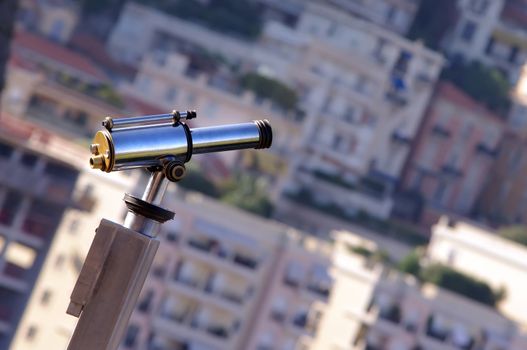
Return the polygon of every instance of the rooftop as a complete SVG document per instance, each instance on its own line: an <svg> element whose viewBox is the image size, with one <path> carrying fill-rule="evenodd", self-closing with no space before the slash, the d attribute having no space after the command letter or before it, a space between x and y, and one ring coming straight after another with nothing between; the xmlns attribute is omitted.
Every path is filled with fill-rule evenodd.
<svg viewBox="0 0 527 350"><path fill-rule="evenodd" d="M435 95L437 99L442 99L447 100L456 105L466 110L470 110L472 112L478 112L485 116L490 118L501 119L500 116L492 112L483 105L475 100L452 83L446 81L442 81L438 83Z"/></svg>
<svg viewBox="0 0 527 350"><path fill-rule="evenodd" d="M12 46L17 58L15 62L22 60L24 51L28 52L32 55L40 56L59 64L67 66L98 81L106 81L107 77L95 64L84 56L70 49L52 41L29 32L22 30L17 30L15 34Z"/></svg>

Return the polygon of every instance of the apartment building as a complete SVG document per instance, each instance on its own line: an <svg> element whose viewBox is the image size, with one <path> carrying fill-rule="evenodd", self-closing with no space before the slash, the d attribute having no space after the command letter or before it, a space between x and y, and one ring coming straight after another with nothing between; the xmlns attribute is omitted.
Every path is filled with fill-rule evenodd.
<svg viewBox="0 0 527 350"><path fill-rule="evenodd" d="M308 3L293 28L277 21L267 21L257 42L247 42L220 34L181 19L177 19L137 4L126 5L107 46L117 59L136 64L153 51L182 53L188 46L195 46L220 55L230 64L244 72L253 71L278 80L292 88L299 97L298 108L305 112L305 117L298 121L296 126L301 138L298 151L290 159L285 180L277 184L276 197L280 203L298 195L308 198L302 203L330 207L335 206L345 215L355 215L361 210L386 219L392 208L391 192L401 173L410 145L419 125L443 62L441 56L425 48L421 44L410 42L376 25L325 5ZM229 83L236 80L237 74L232 72L217 80L222 90L229 90ZM328 231L313 224L306 223L305 228L311 231ZM140 19L144 25L139 32L134 24ZM165 86L166 95L170 96L174 91ZM146 79L143 94L150 88ZM277 146L284 138L277 134ZM142 79L139 75L135 85L140 86ZM293 139L287 131L286 140ZM273 115L285 114L279 110ZM205 113L210 113L205 105ZM299 207L291 211L299 212Z"/></svg>
<svg viewBox="0 0 527 350"><path fill-rule="evenodd" d="M363 211L380 219L389 217L393 205L392 192L401 175L412 141L416 134L442 64L441 57L418 43L412 43L372 24L319 5L308 8L302 17L296 29L289 29L278 24L270 25L264 33L265 44L276 51L289 52L291 56L290 76L300 91L302 104L307 112L301 153L295 158L289 180L283 185L281 203L293 209L285 209L283 217L306 224L305 229L313 232L328 231L316 223L294 218L302 210L299 204L332 213L342 217L354 217Z"/></svg>
<svg viewBox="0 0 527 350"><path fill-rule="evenodd" d="M81 6L77 3L66 0L47 0L41 1L21 0L19 3L19 9L17 13L17 26L26 28L26 29L37 32L56 42L67 43L71 37L79 22Z"/></svg>
<svg viewBox="0 0 527 350"><path fill-rule="evenodd" d="M294 26L305 9L310 3L322 3L340 10L357 16L404 36L408 33L420 4L420 0L380 0L366 1L354 0L350 1L342 0L329 0L323 1L313 0L309 1L295 0L288 0L284 1L274 0L257 0L257 2L262 8L264 19L268 21L272 20L280 22L290 26Z"/></svg>
<svg viewBox="0 0 527 350"><path fill-rule="evenodd" d="M13 338L18 325L22 324L20 338L28 340L39 340L39 329L24 324L26 317L34 312L39 299L51 299L43 303L66 305L77 274L75 264L81 264L89 246L86 242L75 243L75 234L85 230L81 218L97 218L104 215L101 210L108 210L109 217L116 217L118 210L112 208L111 199L103 207L97 197L99 182L110 193L118 182L104 180L86 170L87 166L84 161L87 156L79 147L33 124L3 115L0 121L0 321L0 348L7 349ZM58 326L66 316L63 309L44 324L40 318L47 312L44 308L38 315L33 315L32 321L43 327L50 326L43 338L63 331ZM55 254L55 240L61 232L70 232L62 239L69 242L63 251L75 246L68 256ZM59 269L59 265L71 274L70 285L63 278L69 274L57 271L54 278L49 280L40 273L54 267ZM51 293L45 293L42 284L49 285L61 290L51 298ZM30 342L19 348L46 348L46 346L33 347ZM93 226L86 235L90 237L93 233ZM70 319L70 328L75 323ZM122 180L121 189L126 188Z"/></svg>
<svg viewBox="0 0 527 350"><path fill-rule="evenodd" d="M267 175L271 182L279 181L285 174L289 160L298 148L302 130L295 121L296 112L281 110L270 101L259 98L250 91L241 89L232 74L223 67L216 71L207 72L194 69L189 56L178 52L158 52L145 56L139 67L138 72L133 82L129 84L121 84L118 91L123 95L157 107L162 110L169 111L176 109L181 110L197 110L197 117L188 123L193 127L201 127L231 123L241 123L261 119L269 119L273 128L273 146L269 151L256 154L252 152L233 153L227 152L219 155L219 159L229 165L240 162L245 158L251 158L253 163L261 164L258 168L261 173Z"/></svg>
<svg viewBox="0 0 527 350"><path fill-rule="evenodd" d="M524 349L527 344L527 339L520 326L507 318L492 308L429 284L421 284L412 277L391 271L354 252L357 242L349 232L336 234L333 261L332 275L334 283L329 303L322 310L317 333L310 349L371 349L406 350L423 349L429 350L464 349Z"/></svg>
<svg viewBox="0 0 527 350"><path fill-rule="evenodd" d="M452 55L460 55L468 60L477 60L487 65L496 67L505 72L511 82L516 82L521 67L527 58L527 12L525 4L522 0L507 1L503 0L458 0L458 6L459 18L457 24L445 46L446 50Z"/></svg>
<svg viewBox="0 0 527 350"><path fill-rule="evenodd" d="M12 44L11 56L8 66L6 85L3 93L1 106L3 111L13 116L32 121L54 130L59 130L69 136L78 137L91 137L100 126L100 121L107 115L120 116L125 108L127 102L111 88L109 80L103 71L83 56L55 42L26 31L19 30L14 37Z"/></svg>
<svg viewBox="0 0 527 350"><path fill-rule="evenodd" d="M294 349L298 339L303 337L309 340L313 334L308 319L311 305L316 302L325 303L330 293L331 279L327 273L329 250L327 246L289 227L254 216L197 194L168 193L165 199L165 206L177 212L175 220L162 225L161 244L137 307L133 314L121 349L149 349L153 350L184 349Z"/></svg>
<svg viewBox="0 0 527 350"><path fill-rule="evenodd" d="M397 33L403 37L407 34L412 24L420 4L421 0L384 0L364 1L328 0L326 2L339 9L349 12L374 23L390 31Z"/></svg>
<svg viewBox="0 0 527 350"><path fill-rule="evenodd" d="M505 289L505 298L499 303L499 309L508 317L523 325L527 325L527 316L524 311L527 307L527 303L524 297L524 291L527 287L526 282L527 260L526 256L527 248L520 244L498 236L493 230L470 222L450 220L444 216L433 228L433 233L427 251L427 256L431 261L436 261L484 280L497 290L501 288Z"/></svg>
<svg viewBox="0 0 527 350"><path fill-rule="evenodd" d="M527 138L521 129L509 129L504 135L497 158L493 167L488 175L488 180L484 190L478 199L476 209L477 218L478 217L492 225L500 225L523 224L527 223L527 195L525 195L527 188L527 184L523 175L526 170L526 165L525 152L527 149Z"/></svg>
<svg viewBox="0 0 527 350"><path fill-rule="evenodd" d="M449 82L441 82L438 86L427 111L420 132L408 161L402 181L402 188L406 195L402 196L396 212L407 219L419 221L422 225L429 227L436 223L443 212L464 216L472 214L475 203L488 181L488 177L498 153L498 148L502 138L505 122L501 117L491 112Z"/></svg>

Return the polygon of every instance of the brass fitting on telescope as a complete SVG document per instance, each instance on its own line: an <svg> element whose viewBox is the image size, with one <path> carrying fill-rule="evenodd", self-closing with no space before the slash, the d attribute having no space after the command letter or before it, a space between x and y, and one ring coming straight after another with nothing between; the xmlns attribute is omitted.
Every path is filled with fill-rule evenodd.
<svg viewBox="0 0 527 350"><path fill-rule="evenodd" d="M110 172L112 168L112 160L113 148L111 139L111 135L107 130L103 130L97 132L90 146L90 151L93 155L90 159L90 167L93 169L99 169L103 171Z"/></svg>

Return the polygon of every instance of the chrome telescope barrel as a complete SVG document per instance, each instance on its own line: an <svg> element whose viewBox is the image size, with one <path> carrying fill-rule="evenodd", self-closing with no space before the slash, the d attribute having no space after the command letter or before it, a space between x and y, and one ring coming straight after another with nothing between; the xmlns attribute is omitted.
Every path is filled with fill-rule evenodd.
<svg viewBox="0 0 527 350"><path fill-rule="evenodd" d="M106 128L96 133L90 148L93 155L90 159L90 167L107 172L144 167L145 168L162 166L166 160L175 159L184 162L188 162L193 154L197 154L233 150L270 148L272 141L272 130L268 120L260 120L251 122L199 128L189 128L186 124L180 123L176 124L166 123L152 125L149 120L137 126L135 119L124 128L125 122L114 123L120 119L114 119L113 128Z"/></svg>

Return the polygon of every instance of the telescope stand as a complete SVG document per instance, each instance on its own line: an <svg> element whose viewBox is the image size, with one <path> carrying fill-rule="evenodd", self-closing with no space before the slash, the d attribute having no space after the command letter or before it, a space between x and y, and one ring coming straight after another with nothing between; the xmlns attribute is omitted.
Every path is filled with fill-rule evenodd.
<svg viewBox="0 0 527 350"><path fill-rule="evenodd" d="M120 344L160 242L155 238L161 223L173 219L174 213L159 207L169 182L163 171L153 171L148 184L141 199L126 194L124 199L129 211L122 225L103 219L99 226L75 286L71 295L67 313L80 318L69 343L68 350L116 350ZM181 178L184 174L184 166L179 174Z"/></svg>

